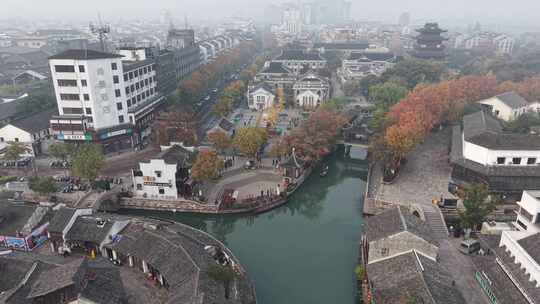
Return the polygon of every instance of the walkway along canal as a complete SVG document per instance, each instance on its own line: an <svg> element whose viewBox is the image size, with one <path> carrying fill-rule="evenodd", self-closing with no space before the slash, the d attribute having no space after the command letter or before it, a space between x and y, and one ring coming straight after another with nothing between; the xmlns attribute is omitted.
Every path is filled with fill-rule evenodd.
<svg viewBox="0 0 540 304"><path fill-rule="evenodd" d="M329 170L327 177L320 177L318 168L291 197L286 205L260 215L222 215L178 214L167 212L135 211L125 211L130 214L149 216L181 222L210 233L228 246L246 269L255 284L259 304L326 304L330 303L351 304L355 303L356 293L354 269L357 261L362 219L362 202L367 174L367 163L353 163L342 158L343 153L341 149L326 160Z"/></svg>

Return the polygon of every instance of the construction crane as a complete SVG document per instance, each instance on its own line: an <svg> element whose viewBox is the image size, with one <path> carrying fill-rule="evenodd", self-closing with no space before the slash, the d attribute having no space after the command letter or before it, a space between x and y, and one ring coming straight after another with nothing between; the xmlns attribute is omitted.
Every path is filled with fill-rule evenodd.
<svg viewBox="0 0 540 304"><path fill-rule="evenodd" d="M97 26L92 23L90 23L89 28L90 26L90 31L94 34L98 36L100 43L101 51L106 52L106 40L107 36L110 32L110 26L108 25L103 24L101 17L101 16L98 12L98 24Z"/></svg>

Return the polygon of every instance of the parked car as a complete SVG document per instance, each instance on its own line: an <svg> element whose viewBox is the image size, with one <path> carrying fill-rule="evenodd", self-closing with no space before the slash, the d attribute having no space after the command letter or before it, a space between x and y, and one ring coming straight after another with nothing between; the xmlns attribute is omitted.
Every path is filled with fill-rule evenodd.
<svg viewBox="0 0 540 304"><path fill-rule="evenodd" d="M477 253L480 249L481 247L479 241L474 239L466 239L461 242L459 249L459 251L463 253L463 254L470 255Z"/></svg>

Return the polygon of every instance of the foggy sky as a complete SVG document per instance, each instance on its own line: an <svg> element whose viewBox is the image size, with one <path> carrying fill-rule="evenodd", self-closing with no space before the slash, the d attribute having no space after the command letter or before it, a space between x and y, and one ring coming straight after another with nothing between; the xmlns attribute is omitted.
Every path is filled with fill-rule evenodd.
<svg viewBox="0 0 540 304"><path fill-rule="evenodd" d="M34 18L55 17L76 20L95 18L99 10L105 19L115 19L121 16L130 19L144 17L159 17L164 9L169 9L176 18L181 18L185 15L194 20L202 20L229 16L258 17L264 15L264 8L270 3L295 2L299 0L0 0L0 18L19 17ZM395 21L400 13L406 11L410 12L413 18L417 20L449 20L456 21L463 20L507 24L515 24L526 23L530 25L538 25L540 31L540 0L386 0L350 0L353 4L352 15L353 19L391 21ZM334 0L315 0L332 2Z"/></svg>

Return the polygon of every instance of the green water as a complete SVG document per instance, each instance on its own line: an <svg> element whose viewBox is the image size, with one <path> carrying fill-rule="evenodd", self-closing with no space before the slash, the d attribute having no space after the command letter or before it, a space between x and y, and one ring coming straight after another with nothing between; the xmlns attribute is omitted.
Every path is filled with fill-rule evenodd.
<svg viewBox="0 0 540 304"><path fill-rule="evenodd" d="M362 196L365 188L366 172L366 165L352 165L335 155L326 161L330 168L329 174L323 178L314 173L291 198L287 205L257 216L212 216L155 212L129 212L130 214L151 216L178 221L208 232L225 243L233 252L247 270L256 287L258 304L318 304L327 304L331 303L350 304L355 302L355 288L354 269L358 253L358 245L362 220Z"/></svg>

